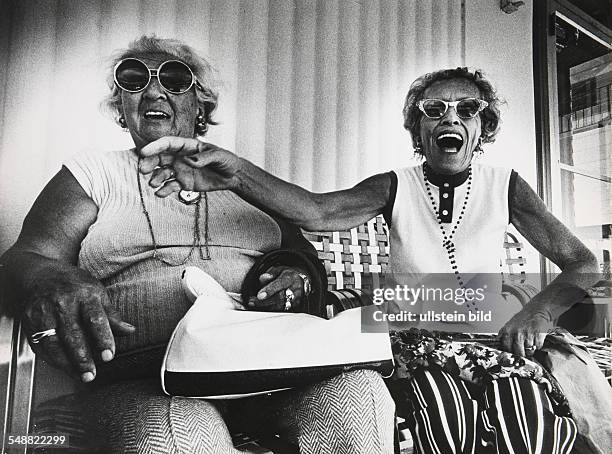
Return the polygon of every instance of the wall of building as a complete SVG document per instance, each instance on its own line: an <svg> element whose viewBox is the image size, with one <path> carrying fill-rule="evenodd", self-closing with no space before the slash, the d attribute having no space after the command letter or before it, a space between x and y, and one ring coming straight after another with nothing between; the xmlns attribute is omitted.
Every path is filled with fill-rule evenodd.
<svg viewBox="0 0 612 454"><path fill-rule="evenodd" d="M499 9L499 0L466 0L465 41L467 65L482 68L496 84L499 93L507 102L502 112L502 126L496 142L490 146L486 154L486 161L492 164L514 167L531 185L536 185L535 133L532 49L532 2L528 1L514 13L508 15Z"/></svg>
<svg viewBox="0 0 612 454"><path fill-rule="evenodd" d="M533 1L529 0L513 14L507 14L500 10L498 0L466 0L465 21L465 60L467 65L483 69L488 76L495 82L498 92L506 102L502 112L502 124L496 142L486 146L483 162L504 167L512 167L535 189L537 185L534 98L532 36ZM539 271L539 256L533 248L527 247L520 253L526 253L528 271L535 272Z"/></svg>
<svg viewBox="0 0 612 454"><path fill-rule="evenodd" d="M2 17L11 19L0 35L2 60L10 63L0 73L0 89L7 90L0 116L0 254L16 239L24 217L39 191L67 157L77 152L130 146L129 137L100 114L97 104L105 92L103 71L109 53L140 34L154 32L162 36L177 36L205 52L217 66L222 84L218 118L222 125L212 128L208 139L252 159L279 175L319 191L352 185L367 175L410 163L411 141L402 127L401 106L410 82L418 75L436 68L463 65L484 69L507 101L503 114L503 124L497 143L488 146L483 162L514 167L534 186L536 181L531 30L532 4L530 0L512 15L499 10L499 0L374 0L366 2L336 1L234 0L222 3L206 0L149 1L136 4L126 0L75 2L28 0L21 2L2 2ZM79 84L72 76L79 73Z"/></svg>

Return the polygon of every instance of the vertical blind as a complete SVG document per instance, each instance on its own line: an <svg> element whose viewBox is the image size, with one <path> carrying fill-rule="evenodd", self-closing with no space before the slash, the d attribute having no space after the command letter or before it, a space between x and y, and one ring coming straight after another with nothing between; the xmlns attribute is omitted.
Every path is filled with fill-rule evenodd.
<svg viewBox="0 0 612 454"><path fill-rule="evenodd" d="M0 2L0 104L0 205L0 252L4 251L16 237L25 214L43 185L69 155L87 150L105 150L132 146L129 136L101 114L98 106L107 89L108 56L143 33L180 39L198 50L216 67L220 90L220 104L215 118L222 124L211 128L207 139L250 159L279 176L319 192L352 185L365 176L409 163L412 157L411 138L403 128L401 110L408 87L417 76L431 70L465 64L464 0L134 0L96 1L69 0L5 1Z"/></svg>

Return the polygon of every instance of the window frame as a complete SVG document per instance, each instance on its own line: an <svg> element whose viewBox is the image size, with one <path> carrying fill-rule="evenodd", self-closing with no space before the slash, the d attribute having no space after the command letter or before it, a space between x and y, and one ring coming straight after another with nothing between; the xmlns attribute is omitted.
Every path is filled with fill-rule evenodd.
<svg viewBox="0 0 612 454"><path fill-rule="evenodd" d="M558 140L560 129L558 114L557 76L556 71L557 64L555 22L557 18L567 22L612 51L612 31L608 28L566 0L542 0L533 2L533 52L536 152L537 192L554 215L561 218L562 209L561 184L561 170L568 170L578 174L585 174L575 171L569 166L560 162L560 151ZM544 257L540 257L540 270L543 286L549 283L554 269L554 264Z"/></svg>

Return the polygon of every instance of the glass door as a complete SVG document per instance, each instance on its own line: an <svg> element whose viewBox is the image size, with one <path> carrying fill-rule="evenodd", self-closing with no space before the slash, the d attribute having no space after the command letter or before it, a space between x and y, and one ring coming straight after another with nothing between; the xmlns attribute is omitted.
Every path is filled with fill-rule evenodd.
<svg viewBox="0 0 612 454"><path fill-rule="evenodd" d="M555 21L557 62L556 68L557 90L557 116L558 130L556 134L558 157L554 176L557 184L553 189L553 196L559 199L562 220L597 256L602 271L609 279L610 267L610 253L612 249L612 135L611 113L612 93L612 58L610 44L596 39L579 26L558 13Z"/></svg>
<svg viewBox="0 0 612 454"><path fill-rule="evenodd" d="M539 159L540 192L549 207L597 257L604 280L611 284L610 268L612 247L612 131L611 116L612 94L612 32L603 24L568 1L550 1L540 2L540 26L545 25L543 30L536 27L538 16L537 7L535 13L534 32L546 36L535 49L536 69L536 104L540 102L539 123L540 142ZM597 312L598 318L591 326L597 332L610 335L610 315L608 310L611 288L603 283L591 293L602 305ZM544 262L541 270L548 276L555 273L553 264Z"/></svg>

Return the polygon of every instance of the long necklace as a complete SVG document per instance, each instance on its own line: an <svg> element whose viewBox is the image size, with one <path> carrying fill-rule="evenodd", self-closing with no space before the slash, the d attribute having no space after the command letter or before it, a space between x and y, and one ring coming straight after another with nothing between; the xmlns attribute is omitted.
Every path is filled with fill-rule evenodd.
<svg viewBox="0 0 612 454"><path fill-rule="evenodd" d="M460 213L456 220L449 233L444 229L442 219L433 196L431 187L430 186L426 168L424 165L423 170L424 181L426 189L428 195L435 215L442 234L443 240L442 245L447 253L450 264L456 278L461 288L464 288L464 283L459 271L455 256L456 250L453 239L458 227L464 216L470 194L472 181L472 168L470 167L468 173L466 194L464 200Z"/></svg>
<svg viewBox="0 0 612 454"><path fill-rule="evenodd" d="M181 266L186 264L193 254L194 251L197 247L201 260L210 260L208 226L209 216L209 209L207 193L203 192L204 208L204 252L202 249L202 244L200 224L200 204L201 198L198 198L195 204L194 224L193 233L193 241L189 251L182 261L175 263L169 261L160 256L156 239L154 232L150 215L146 208L143 193L140 173L138 170L140 166L140 156L137 171L137 179L140 201L143 213L145 215L153 246L153 257L163 263L169 266Z"/></svg>

